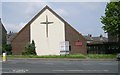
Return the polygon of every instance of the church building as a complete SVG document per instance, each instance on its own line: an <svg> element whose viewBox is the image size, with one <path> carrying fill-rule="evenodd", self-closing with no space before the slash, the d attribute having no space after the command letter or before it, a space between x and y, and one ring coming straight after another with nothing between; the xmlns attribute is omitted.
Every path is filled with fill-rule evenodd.
<svg viewBox="0 0 120 75"><path fill-rule="evenodd" d="M22 54L22 53L27 45L27 44L32 42L33 39L35 43L35 50L38 56L39 55L53 55L70 54L86 54L87 52L86 43L86 39L77 31L69 24L62 18L50 8L47 6L46 6L34 17L20 30L12 41L11 43L12 45L12 52L14 55L18 55Z"/></svg>

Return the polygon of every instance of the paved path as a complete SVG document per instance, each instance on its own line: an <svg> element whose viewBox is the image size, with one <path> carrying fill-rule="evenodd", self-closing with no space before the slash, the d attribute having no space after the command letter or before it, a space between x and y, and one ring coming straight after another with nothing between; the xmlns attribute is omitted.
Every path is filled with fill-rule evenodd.
<svg viewBox="0 0 120 75"><path fill-rule="evenodd" d="M118 61L89 61L91 60L85 61L77 61L73 60L75 61L65 60L67 61L63 60L47 60L31 59L15 59L13 60L9 60L6 62L2 62L2 69L3 73L118 73Z"/></svg>

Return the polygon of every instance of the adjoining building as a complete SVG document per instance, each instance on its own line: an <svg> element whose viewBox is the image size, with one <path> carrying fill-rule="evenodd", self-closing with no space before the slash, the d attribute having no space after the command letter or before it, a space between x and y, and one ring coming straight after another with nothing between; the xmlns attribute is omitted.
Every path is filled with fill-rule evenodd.
<svg viewBox="0 0 120 75"><path fill-rule="evenodd" d="M17 33L12 32L10 31L7 35L7 44L11 44L12 40L13 40Z"/></svg>
<svg viewBox="0 0 120 75"><path fill-rule="evenodd" d="M96 37L91 35L91 34L86 35L88 36L83 36L86 38L87 42L87 44L102 44L106 42L108 42L108 38L106 37L101 36L103 35L97 36Z"/></svg>
<svg viewBox="0 0 120 75"><path fill-rule="evenodd" d="M108 38L106 37L104 37L101 35L97 37L92 37L92 35L88 34L88 36L83 36L86 38L87 42L87 53L90 54L114 54L119 52L118 47L118 46L117 42L109 42Z"/></svg>
<svg viewBox="0 0 120 75"><path fill-rule="evenodd" d="M69 24L62 18L50 8L47 6L46 6L34 17L20 30L12 41L11 43L12 45L12 50L13 54L18 55L22 54L26 45L34 40L36 48L36 51L37 55L57 55L64 54L66 51L68 55L69 54L81 54L79 53L85 54L87 53L86 44L86 40L82 34L81 34L77 31Z"/></svg>
<svg viewBox="0 0 120 75"><path fill-rule="evenodd" d="M115 51L115 53L120 53L120 47L119 40L119 36L117 35L113 35L108 32L108 38L109 50Z"/></svg>
<svg viewBox="0 0 120 75"><path fill-rule="evenodd" d="M0 20L0 55L2 52L2 46L6 44L6 38L7 32L1 21L1 17Z"/></svg>

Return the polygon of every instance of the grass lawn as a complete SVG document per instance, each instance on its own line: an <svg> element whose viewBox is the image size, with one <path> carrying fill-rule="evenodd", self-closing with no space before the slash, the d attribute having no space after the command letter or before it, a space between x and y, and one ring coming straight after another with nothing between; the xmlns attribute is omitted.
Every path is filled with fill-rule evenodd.
<svg viewBox="0 0 120 75"><path fill-rule="evenodd" d="M116 58L116 54L88 54L87 57L93 59L112 59Z"/></svg>
<svg viewBox="0 0 120 75"><path fill-rule="evenodd" d="M87 59L87 58L92 59L112 59L116 58L116 55L114 54L89 54L85 55L81 54L71 54L69 55L60 55L62 56L58 55L52 55L44 56L30 55L7 55L7 57L12 58L74 58Z"/></svg>

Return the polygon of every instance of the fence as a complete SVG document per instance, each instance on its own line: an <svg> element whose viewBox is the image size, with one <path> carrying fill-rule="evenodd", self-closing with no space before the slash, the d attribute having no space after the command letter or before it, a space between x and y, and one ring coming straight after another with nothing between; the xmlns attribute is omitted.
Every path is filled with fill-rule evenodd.
<svg viewBox="0 0 120 75"><path fill-rule="evenodd" d="M88 54L113 54L120 53L119 46L120 45L116 42L105 42L107 43L97 44L87 44L87 50Z"/></svg>

